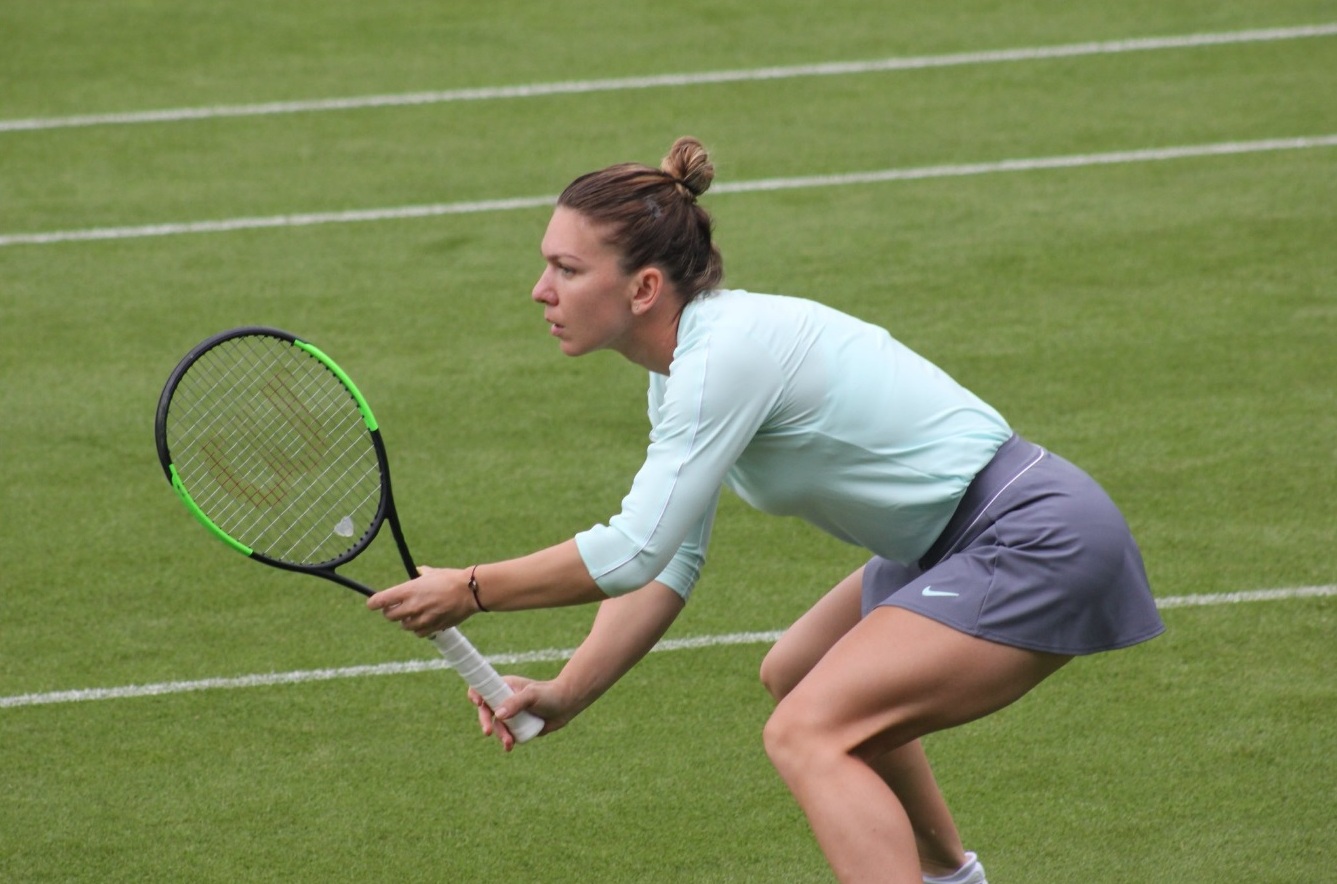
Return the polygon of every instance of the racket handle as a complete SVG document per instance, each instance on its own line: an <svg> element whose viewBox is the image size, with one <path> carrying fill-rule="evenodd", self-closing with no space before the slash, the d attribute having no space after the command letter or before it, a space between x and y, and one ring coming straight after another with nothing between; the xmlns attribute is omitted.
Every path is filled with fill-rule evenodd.
<svg viewBox="0 0 1337 884"><path fill-rule="evenodd" d="M495 670L462 633L452 627L430 636L431 640L451 667L473 688L480 694L491 708L495 709L514 693ZM525 742L537 735L545 725L542 719L526 711L522 711L504 722L519 743Z"/></svg>

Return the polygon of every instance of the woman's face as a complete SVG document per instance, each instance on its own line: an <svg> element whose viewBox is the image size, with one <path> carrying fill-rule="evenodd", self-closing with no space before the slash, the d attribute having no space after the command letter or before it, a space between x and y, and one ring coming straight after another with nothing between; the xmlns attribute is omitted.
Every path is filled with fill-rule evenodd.
<svg viewBox="0 0 1337 884"><path fill-rule="evenodd" d="M559 339L562 353L575 356L601 349L611 349L625 354L633 321L632 299L637 287L637 275L623 273L617 252L603 240L602 229L574 210L559 206L554 212L540 247L546 266L532 292L533 299L544 307L544 320L550 324L550 334Z"/></svg>

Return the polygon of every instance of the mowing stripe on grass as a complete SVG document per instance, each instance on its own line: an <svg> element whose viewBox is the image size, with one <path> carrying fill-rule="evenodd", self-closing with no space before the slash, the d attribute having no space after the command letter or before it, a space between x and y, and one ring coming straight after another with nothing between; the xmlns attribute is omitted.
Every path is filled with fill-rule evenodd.
<svg viewBox="0 0 1337 884"><path fill-rule="evenodd" d="M932 68L1040 60L1149 51L1290 40L1337 35L1337 23L1228 32L1090 42L1044 47L1034 47L858 61L770 67L751 69L545 83L325 99L22 119L0 120L0 132L111 125L176 122L224 117L239 117L505 99L707 85L824 76L851 75Z"/></svg>
<svg viewBox="0 0 1337 884"><path fill-rule="evenodd" d="M448 668L442 659L424 660L222 678L215 678L107 688L73 690L0 697L0 708L133 698L221 689L236 689L421 672ZM1337 585L1316 586L1159 598L1156 603L1159 609L1237 604L1251 602L1337 596ZM651 653L772 642L779 638L783 630L746 632L665 640L656 645ZM538 662L555 662L569 659L575 649L546 649L536 651L491 655L487 659L496 667Z"/></svg>
<svg viewBox="0 0 1337 884"><path fill-rule="evenodd" d="M1337 134L1109 152L1105 153L1004 160L1000 161L759 180L721 184L711 188L711 194L729 194L856 185L939 178L1162 161L1293 150L1337 147ZM545 196L332 212L324 212L148 225L0 235L0 247L125 239L274 228L411 219L548 207L555 204L557 196Z"/></svg>

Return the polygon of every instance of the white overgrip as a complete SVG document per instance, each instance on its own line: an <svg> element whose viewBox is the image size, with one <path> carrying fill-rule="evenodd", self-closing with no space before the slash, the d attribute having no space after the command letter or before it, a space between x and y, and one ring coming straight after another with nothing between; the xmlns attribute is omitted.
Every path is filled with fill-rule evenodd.
<svg viewBox="0 0 1337 884"><path fill-rule="evenodd" d="M430 636L431 640L451 667L473 688L481 695L490 707L494 710L513 693L495 670L462 633L452 627ZM545 723L542 719L528 712L522 711L504 722L520 744L538 735Z"/></svg>

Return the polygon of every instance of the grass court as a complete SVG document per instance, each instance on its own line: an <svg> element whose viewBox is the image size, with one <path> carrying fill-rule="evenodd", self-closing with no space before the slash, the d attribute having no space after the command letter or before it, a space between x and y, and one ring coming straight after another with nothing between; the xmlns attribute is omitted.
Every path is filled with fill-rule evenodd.
<svg viewBox="0 0 1337 884"><path fill-rule="evenodd" d="M433 650L362 610L360 597L321 581L256 567L202 532L171 494L153 453L153 409L166 374L200 338L239 324L277 325L314 341L355 377L383 425L408 540L424 563L465 566L558 542L615 512L645 448L644 375L612 354L562 358L529 297L551 200L573 176L623 159L655 164L678 134L700 136L717 161L716 187L706 195L732 286L815 298L881 324L995 405L1021 433L1086 467L1118 500L1139 539L1170 631L1143 647L1075 662L1011 709L925 742L966 841L998 884L1315 881L1335 867L1337 631L1337 3L1327 0L1125 2L694 2L580 4L142 0L15 0L0 7L0 876L13 882L825 882L828 869L760 745L769 703L755 676L767 641L863 558L859 551L723 498L705 576L665 646L565 730L507 756L478 735L458 678L435 667ZM592 608L474 618L464 630L504 670L549 677L586 631ZM347 569L376 586L400 580L389 538Z"/></svg>

